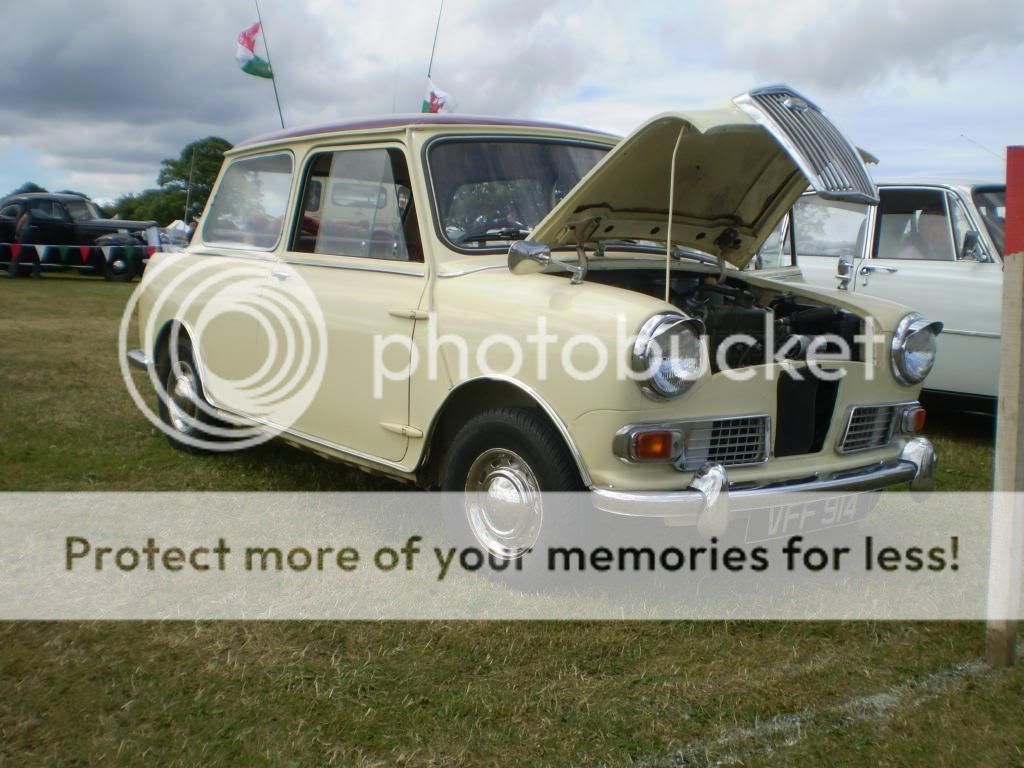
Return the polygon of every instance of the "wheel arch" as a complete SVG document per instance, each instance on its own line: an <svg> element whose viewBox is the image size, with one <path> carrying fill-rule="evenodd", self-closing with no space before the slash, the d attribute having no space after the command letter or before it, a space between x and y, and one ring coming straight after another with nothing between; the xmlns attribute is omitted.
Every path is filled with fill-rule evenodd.
<svg viewBox="0 0 1024 768"><path fill-rule="evenodd" d="M170 318L163 323L156 335L150 357L155 366L169 341L174 327L178 326L191 344L193 360L196 365L196 374L205 395L210 404L217 408L216 403L210 398L206 385L206 375L205 364L201 349L196 341L196 335L188 322L177 318Z"/></svg>
<svg viewBox="0 0 1024 768"><path fill-rule="evenodd" d="M581 453L566 425L551 405L529 386L511 378L495 376L481 376L460 383L450 391L437 411L425 436L425 447L418 474L422 485L429 487L437 487L443 465L443 454L440 449L446 439L450 441L459 427L481 412L500 406L527 407L537 409L549 424L559 434L577 469L584 486L591 487L592 481Z"/></svg>

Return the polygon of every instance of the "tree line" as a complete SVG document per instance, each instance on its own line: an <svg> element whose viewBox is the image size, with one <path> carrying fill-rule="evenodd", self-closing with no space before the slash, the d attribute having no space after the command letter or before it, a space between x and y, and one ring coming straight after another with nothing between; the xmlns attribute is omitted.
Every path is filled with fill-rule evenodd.
<svg viewBox="0 0 1024 768"><path fill-rule="evenodd" d="M156 220L160 226L166 226L176 219L187 221L200 216L206 204L221 166L225 152L232 148L232 144L220 137L211 136L188 143L176 158L162 159L156 186L138 193L128 193L116 199L112 204L100 207L104 213L113 218L143 221ZM19 194L49 191L29 180L3 197ZM79 195L88 199L88 195L72 190L59 190L58 193Z"/></svg>

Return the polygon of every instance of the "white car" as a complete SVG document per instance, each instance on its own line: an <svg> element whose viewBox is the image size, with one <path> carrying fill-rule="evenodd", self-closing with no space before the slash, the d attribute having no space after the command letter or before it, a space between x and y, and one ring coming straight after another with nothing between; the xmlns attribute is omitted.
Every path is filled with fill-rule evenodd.
<svg viewBox="0 0 1024 768"><path fill-rule="evenodd" d="M1001 182L915 180L878 182L880 203L877 207L825 200L812 193L803 195L761 254L767 265L789 260L795 240L798 265L807 283L893 300L907 305L944 324L936 366L928 378L927 391L970 398L971 407L993 410L998 387L1002 272L1005 218L1005 184Z"/></svg>

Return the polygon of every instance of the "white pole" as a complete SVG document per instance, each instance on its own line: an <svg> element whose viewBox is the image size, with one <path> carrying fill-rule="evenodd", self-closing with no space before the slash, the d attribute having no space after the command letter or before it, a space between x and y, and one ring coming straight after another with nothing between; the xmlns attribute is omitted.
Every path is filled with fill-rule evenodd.
<svg viewBox="0 0 1024 768"><path fill-rule="evenodd" d="M1024 147L1010 147L1007 156L1007 188L1001 331L1001 353L993 508L992 512L988 604L987 646L989 663L997 667L1010 667L1016 662L1017 618L1020 612L1020 587L1024 544L1023 505L1017 500L1024 495L1024 389L1021 382L1024 360Z"/></svg>

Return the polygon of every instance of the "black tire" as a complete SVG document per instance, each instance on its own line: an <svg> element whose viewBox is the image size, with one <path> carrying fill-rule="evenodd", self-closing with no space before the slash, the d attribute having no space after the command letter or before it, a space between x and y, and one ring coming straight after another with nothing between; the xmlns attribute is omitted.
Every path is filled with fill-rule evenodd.
<svg viewBox="0 0 1024 768"><path fill-rule="evenodd" d="M167 436L171 445L178 450L197 455L216 452L212 446L208 448L177 438L176 435L210 443L223 442L226 438L209 431L203 427L228 428L227 424L207 413L197 405L194 409L177 406L182 397L175 398L177 381L188 379L194 397L207 407L211 407L205 396L195 361L191 341L182 330L177 337L177 369L172 376L172 367L175 363L171 354L171 345L174 341L173 334L169 343L165 345L157 360L157 374L162 390L159 394L159 413L161 421L168 427Z"/></svg>
<svg viewBox="0 0 1024 768"><path fill-rule="evenodd" d="M111 252L111 256L109 260L104 257L102 270L104 279L113 282L131 282L136 275L137 271L136 265L132 257L131 252L125 253L126 249L115 247Z"/></svg>
<svg viewBox="0 0 1024 768"><path fill-rule="evenodd" d="M553 542L563 543L580 531L568 518L564 494L583 490L579 471L561 436L537 410L521 408L502 408L484 412L467 421L453 438L443 470L441 486L446 495L444 506L445 531L450 541L460 549L473 548L481 552L494 567L483 572L520 588L555 582L546 571L546 549ZM496 483L506 483L506 488L528 488L518 499L536 501L540 506L530 503L505 508L528 510L512 514L513 524L507 528L494 521L493 508L479 507L473 501L482 497L490 499L487 489ZM552 514L552 494L559 494L557 514ZM544 513L541 493L549 495L548 514Z"/></svg>

